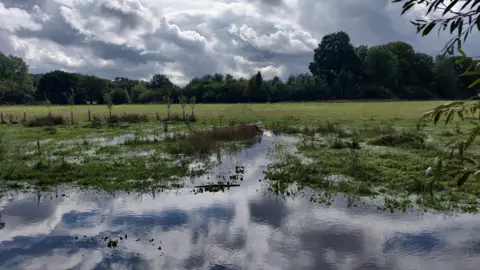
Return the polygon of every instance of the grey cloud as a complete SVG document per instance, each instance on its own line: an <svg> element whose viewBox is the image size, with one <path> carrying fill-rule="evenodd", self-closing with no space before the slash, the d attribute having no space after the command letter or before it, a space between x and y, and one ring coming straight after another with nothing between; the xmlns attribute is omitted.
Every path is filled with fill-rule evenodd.
<svg viewBox="0 0 480 270"><path fill-rule="evenodd" d="M167 68L182 74L185 80L208 73L223 73L250 74L266 66L284 67L287 71L284 75L307 72L313 53L305 48L312 48L312 40L320 41L323 35L336 31L344 30L349 34L354 44L372 45L400 40L411 43L417 51L438 54L448 38L446 34L439 38L435 34L425 38L418 36L408 17L400 16L401 5L392 6L391 1L365 0L302 0L293 5L291 1L275 0L239 0L235 1L212 0L212 14L200 9L195 12L193 3L189 11L174 3L170 6L160 6L154 1L123 1L120 9L117 0L84 2L70 7L75 16L65 19L65 14L60 12L60 1L46 0L0 0L8 8L16 7L26 10L37 23L42 23L42 29L19 29L13 34L0 29L0 50L23 57L30 56L26 60L32 67L32 72L45 72L54 69L64 69L107 77L126 76L134 78L146 78ZM41 45L52 41L59 45L58 50L68 55L70 50L83 51L82 56L112 61L116 65L98 66L94 64L70 65L55 59L36 61L31 51L47 49ZM11 37L20 39L33 38L40 40L29 50L10 42ZM240 36L242 32L234 33L229 31L233 25L237 27L245 26L253 30L256 36ZM472 35L466 47L470 54L480 54L474 46L479 36ZM226 8L221 12L217 12L216 1L224 5L231 3L242 4L231 8ZM103 21L109 26L108 33L103 33L98 23ZM242 12L239 7L249 6L257 11L256 15L249 9ZM41 21L38 12L45 13L50 19ZM86 29L96 31L93 36L81 32ZM79 30L73 23L79 24L84 28ZM108 40L113 34L118 40ZM187 0L182 0L183 6L188 5ZM94 15L97 19L87 20ZM296 43L291 42L294 34ZM51 51L53 55L59 52ZM133 41L128 43L121 40Z"/></svg>
<svg viewBox="0 0 480 270"><path fill-rule="evenodd" d="M119 9L108 6L103 3L100 7L101 14L107 17L113 18L118 20L120 27L121 30L126 29L134 29L138 27L141 23L141 19L138 14L131 12L124 11Z"/></svg>
<svg viewBox="0 0 480 270"><path fill-rule="evenodd" d="M51 17L49 21L45 22L42 29L37 31L26 29L20 30L16 33L18 37L26 38L35 37L41 39L50 40L55 42L61 45L77 45L81 46L81 43L85 41L86 36L81 33L76 29L66 22L62 16L58 12Z"/></svg>
<svg viewBox="0 0 480 270"><path fill-rule="evenodd" d="M24 9L28 11L32 11L34 7L35 6L44 7L49 0L1 0L0 2L1 2L8 8L14 8L12 7L20 8Z"/></svg>

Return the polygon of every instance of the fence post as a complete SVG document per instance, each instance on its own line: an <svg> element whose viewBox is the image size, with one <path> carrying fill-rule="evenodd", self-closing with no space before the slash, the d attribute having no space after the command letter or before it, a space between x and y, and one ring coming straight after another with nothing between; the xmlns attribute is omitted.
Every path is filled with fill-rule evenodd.
<svg viewBox="0 0 480 270"><path fill-rule="evenodd" d="M4 111L0 112L0 120L1 122L0 123L2 124L6 123L4 121L4 112L2 112Z"/></svg>
<svg viewBox="0 0 480 270"><path fill-rule="evenodd" d="M27 121L27 114L26 110L24 110L23 121L24 122L26 123Z"/></svg>
<svg viewBox="0 0 480 270"><path fill-rule="evenodd" d="M88 113L88 121L91 122L91 112L89 108Z"/></svg>
<svg viewBox="0 0 480 270"><path fill-rule="evenodd" d="M73 126L74 122L74 113L72 109L71 114L71 123Z"/></svg>

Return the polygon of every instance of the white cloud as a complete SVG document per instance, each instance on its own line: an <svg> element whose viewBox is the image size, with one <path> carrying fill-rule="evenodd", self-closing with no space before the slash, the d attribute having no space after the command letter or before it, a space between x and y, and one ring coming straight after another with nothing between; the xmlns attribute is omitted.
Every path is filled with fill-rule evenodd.
<svg viewBox="0 0 480 270"><path fill-rule="evenodd" d="M339 0L335 1L319 0L207 0L200 1L186 0L72 0L68 1L52 0L31 1L27 0L3 0L0 4L0 16L5 22L0 25L1 37L0 50L26 58L33 72L45 72L54 69L63 69L109 77L124 76L135 78L144 78L164 70L171 73L175 82L183 84L193 77L216 72L247 76L259 70L285 77L293 73L307 72L314 49L324 34L345 29L355 45L363 44L372 45L400 40L411 43L417 51L439 54L448 36L443 34L440 39L434 34L425 38L416 35L415 28L408 22L414 17L422 14L416 9L400 17L401 5L386 1L379 4L377 0ZM478 54L474 45L478 38L472 34L466 48L469 53Z"/></svg>
<svg viewBox="0 0 480 270"><path fill-rule="evenodd" d="M35 21L31 14L24 10L19 8L6 8L4 4L0 1L0 19L1 17L0 29L5 29L8 31L13 32L20 29L40 30L43 26L41 24Z"/></svg>

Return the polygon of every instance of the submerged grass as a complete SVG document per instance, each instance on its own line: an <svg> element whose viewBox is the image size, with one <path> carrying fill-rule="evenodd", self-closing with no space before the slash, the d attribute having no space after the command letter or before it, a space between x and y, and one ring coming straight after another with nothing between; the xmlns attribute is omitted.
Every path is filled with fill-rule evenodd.
<svg viewBox="0 0 480 270"><path fill-rule="evenodd" d="M374 127L356 135L362 135L360 139L345 140L338 137L330 138L321 137L308 144L301 142L298 148L298 153L278 156L278 160L268 167L266 177L272 184L270 188L275 194L287 195L292 193L291 186L294 182L302 189L307 187L315 189L322 199L312 198L312 200L330 204L335 194L360 199L361 197L382 198L380 209L393 211L397 209L404 211L412 207L419 207L425 210L430 209L445 211L478 212L478 199L480 195L480 183L469 181L465 187L458 187L453 180L445 176L444 181L433 183L431 179L425 172L436 156L443 153L441 149L425 146L425 135L419 132L397 132L392 129L378 129ZM362 148L359 141L380 134L385 134L370 141L371 146L366 145Z"/></svg>
<svg viewBox="0 0 480 270"><path fill-rule="evenodd" d="M144 111L133 111L130 106L115 106L114 123L109 123L107 116L96 109L92 111L92 120L87 124L85 119L76 118L73 125L38 125L38 121L30 127L6 124L1 126L3 136L0 136L0 157L3 161L0 167L0 183L7 188L34 185L42 187L64 183L111 190L125 189L144 190L159 188L193 173L188 165L195 159L217 155L219 160L226 149L239 150L254 144L261 138L260 126L277 134L289 134L299 137L298 154L285 153L267 169L266 176L269 180L271 190L284 195L289 192L289 186L294 183L304 188L311 188L324 195L323 201L327 203L337 194L349 197L373 197L388 208L407 208L414 204L439 210L454 207L466 211L475 211L480 193L480 184L469 180L464 187L458 188L447 179L430 186L430 179L424 174L434 158L442 149L428 146L431 139L440 145L462 132L451 127L439 127L426 123L418 124L419 108L430 108L431 104L417 103L360 104L306 104L238 105L200 105L196 113L201 120L187 124L178 112L173 112L171 121L161 121L167 113L157 113L161 106L151 107ZM127 135L118 140L95 140L95 137L115 138L120 135ZM54 107L54 114L69 117L69 110L62 114ZM405 108L412 108L413 104L415 115ZM200 169L194 173L203 173L207 170Z"/></svg>

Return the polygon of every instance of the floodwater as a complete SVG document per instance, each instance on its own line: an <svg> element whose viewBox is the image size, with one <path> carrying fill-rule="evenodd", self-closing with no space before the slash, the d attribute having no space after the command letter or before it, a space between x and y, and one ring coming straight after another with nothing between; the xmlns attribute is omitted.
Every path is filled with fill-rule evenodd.
<svg viewBox="0 0 480 270"><path fill-rule="evenodd" d="M245 170L240 186L224 192L193 194L189 187L156 194L108 194L85 190L63 190L39 195L10 192L0 199L0 269L418 269L480 269L480 216L470 215L451 216L411 213L411 214L382 212L368 205L348 209L341 198L329 207L300 198L279 198L267 193L265 181L259 181L269 160L266 153L272 142L282 139L267 135L263 136L262 142L235 155L222 158L222 164L212 175L189 181L188 185L208 182L220 175L230 175L236 166L244 166ZM109 239L119 240L116 248L108 248Z"/></svg>

